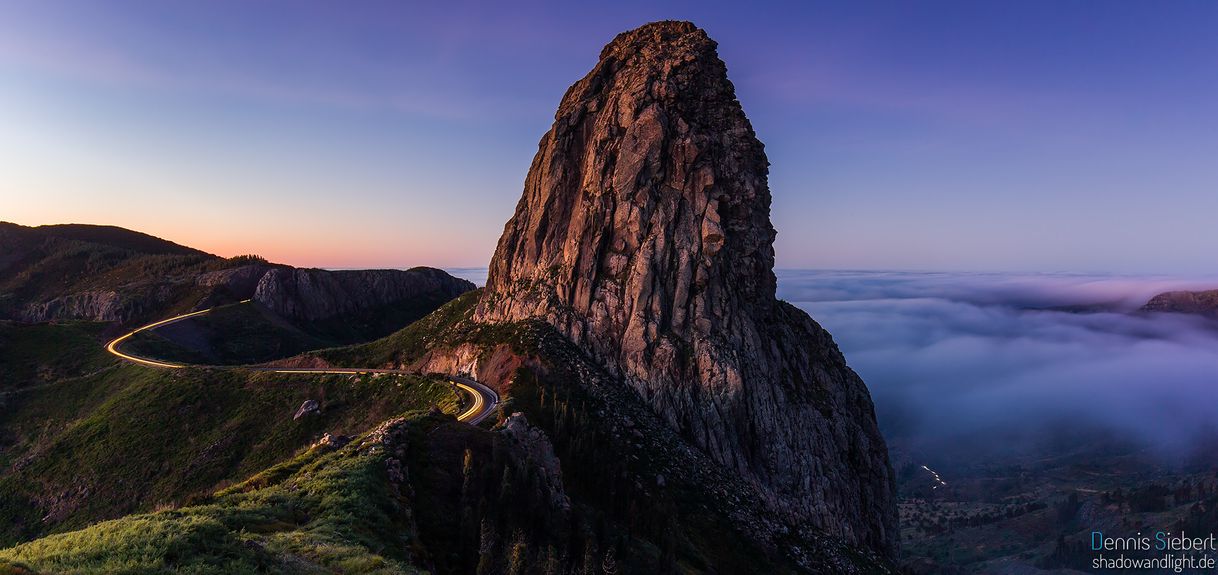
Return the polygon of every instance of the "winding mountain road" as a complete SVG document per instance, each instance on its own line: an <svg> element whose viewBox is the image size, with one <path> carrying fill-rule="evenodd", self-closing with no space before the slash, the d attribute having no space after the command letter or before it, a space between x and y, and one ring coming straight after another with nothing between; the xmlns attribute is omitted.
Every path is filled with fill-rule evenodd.
<svg viewBox="0 0 1218 575"><path fill-rule="evenodd" d="M416 375L418 373L405 370L370 368L285 368L258 366L220 366L171 363L124 353L118 348L122 343L140 332L150 330L208 313L216 308L209 308L172 317L140 327L116 338L108 343L105 348L110 353L129 362L156 368L173 369L192 367L202 367L214 369L238 369L263 372L293 374L383 374ZM459 389L471 398L472 403L457 416L457 420L476 425L490 415L498 404L499 396L494 390L470 378L449 375L448 379ZM241 300L237 305L251 303L252 300Z"/></svg>

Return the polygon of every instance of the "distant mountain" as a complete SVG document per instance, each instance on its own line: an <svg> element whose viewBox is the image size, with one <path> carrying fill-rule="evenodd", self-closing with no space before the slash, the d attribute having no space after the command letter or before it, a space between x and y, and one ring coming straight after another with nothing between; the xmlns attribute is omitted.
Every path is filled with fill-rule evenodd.
<svg viewBox="0 0 1218 575"><path fill-rule="evenodd" d="M1204 291L1172 291L1159 294L1151 298L1140 310L1147 312L1166 312L1192 314L1213 318L1218 318L1218 290L1206 290Z"/></svg>
<svg viewBox="0 0 1218 575"><path fill-rule="evenodd" d="M369 340L391 333L476 286L437 269L334 271L295 268L267 262L255 256L223 258L149 235L117 227L74 224L30 227L0 222L0 318L27 323L66 320L104 321L133 326L176 314L250 299L270 313L244 315L250 346L256 338L263 340L256 347L271 355L243 354L230 360L264 360L298 353L310 348ZM226 355L209 338L191 337L183 339L197 353L224 364ZM232 348L241 342L230 329L211 338ZM199 321L174 327L180 333L210 320L201 317ZM280 344L267 345L267 338L279 338ZM252 320L265 329L248 329Z"/></svg>
<svg viewBox="0 0 1218 575"><path fill-rule="evenodd" d="M84 319L125 323L154 318L170 310L190 308L206 294L193 280L201 274L236 265L228 260L135 232L105 226L46 226L34 228L0 223L0 306L0 319L35 322L57 319Z"/></svg>
<svg viewBox="0 0 1218 575"><path fill-rule="evenodd" d="M40 226L33 229L50 236L104 245L146 254L191 255L210 255L202 251L177 244L157 237L115 226L83 224L57 224Z"/></svg>

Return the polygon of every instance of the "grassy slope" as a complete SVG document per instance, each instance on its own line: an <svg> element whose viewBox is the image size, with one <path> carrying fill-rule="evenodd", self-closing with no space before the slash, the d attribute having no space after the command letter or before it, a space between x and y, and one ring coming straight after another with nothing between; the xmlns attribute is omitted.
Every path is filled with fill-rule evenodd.
<svg viewBox="0 0 1218 575"><path fill-rule="evenodd" d="M211 365L237 365L256 364L303 353L307 351L376 339L425 317L445 304L450 299L441 294L427 294L421 297L346 314L326 320L311 322L289 322L257 304L234 304L218 306L209 313L156 329L139 333L124 344L124 350L137 355L184 363Z"/></svg>
<svg viewBox="0 0 1218 575"><path fill-rule="evenodd" d="M312 336L345 345L383 338L427 316L451 300L448 296L437 293L428 293L416 298L358 311L327 319L310 322L299 322L297 326Z"/></svg>
<svg viewBox="0 0 1218 575"><path fill-rule="evenodd" d="M253 364L298 354L308 350L335 345L334 341L322 339L304 332L256 304L247 303L218 306L208 313L157 329L138 333L124 344L124 351L145 357L153 357L167 361L211 365L232 365Z"/></svg>
<svg viewBox="0 0 1218 575"><path fill-rule="evenodd" d="M31 230L55 237L101 244L129 250L152 254L193 255L206 255L205 252L184 246L150 235L116 226L80 224L55 224L35 227Z"/></svg>
<svg viewBox="0 0 1218 575"><path fill-rule="evenodd" d="M0 542L11 543L162 505L176 505L223 484L246 477L285 458L325 433L355 435L402 411L440 405L455 412L457 396L445 382L417 377L387 376L314 376L192 369L161 371L127 364L98 374L4 397L6 417L0 421ZM320 402L322 413L293 420L295 411L307 398Z"/></svg>
<svg viewBox="0 0 1218 575"><path fill-rule="evenodd" d="M91 322L65 322L30 325L0 322L0 393L30 386L44 384L61 379L83 375L115 364L116 360L97 345L106 324Z"/></svg>
<svg viewBox="0 0 1218 575"><path fill-rule="evenodd" d="M168 301L189 301L170 310L184 309L204 295L206 291L185 280L202 273L231 267L233 263L228 260L205 255L144 254L113 247L52 237L31 251L25 265L17 265L0 280L0 289L6 306L17 308L23 302L46 301L62 295L90 291L119 291L132 299L152 299L158 289L170 289Z"/></svg>
<svg viewBox="0 0 1218 575"><path fill-rule="evenodd" d="M118 519L79 531L48 537L0 552L0 570L24 568L53 573L195 573L199 574L294 573L392 574L419 572L410 566L414 534L407 510L409 502L393 488L387 473L387 453L374 438L361 438L336 451L314 448L199 505Z"/></svg>
<svg viewBox="0 0 1218 575"><path fill-rule="evenodd" d="M253 255L224 259L140 233L107 226L66 225L31 228L0 222L0 318L23 318L32 303L45 302L73 306L84 305L79 297L57 298L92 293L117 293L113 304L129 328L205 306L235 302L240 297L226 289L197 285L195 279L201 274L254 263L271 265ZM269 313L236 307L227 312L211 314L163 329L161 340L148 333L129 345L146 346L151 355L184 362L230 365L259 363L324 347L354 343L382 337L422 317L444 304L448 298L440 293L426 295L318 321L290 323ZM195 331L182 341L174 336L182 331Z"/></svg>
<svg viewBox="0 0 1218 575"><path fill-rule="evenodd" d="M334 365L361 365L369 367L409 362L422 356L430 346L448 343L449 333L455 331L455 326L467 318L477 303L483 290L477 289L461 295L442 306L427 316L386 337L367 343L316 351L309 354L319 357Z"/></svg>
<svg viewBox="0 0 1218 575"><path fill-rule="evenodd" d="M244 265L256 261L249 257L221 258L140 233L106 226L67 225L32 228L0 222L0 317L18 318L29 303L52 301L60 297L87 292L114 292L120 294L119 306L131 313L130 324L136 325L188 310L208 295L220 297L220 301L234 301L227 293L214 294L211 288L195 285L194 278L203 273Z"/></svg>

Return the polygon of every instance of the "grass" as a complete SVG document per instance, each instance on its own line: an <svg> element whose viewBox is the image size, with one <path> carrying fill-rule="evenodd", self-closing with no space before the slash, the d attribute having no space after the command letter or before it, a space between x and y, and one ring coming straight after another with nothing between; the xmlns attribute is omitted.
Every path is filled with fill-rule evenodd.
<svg viewBox="0 0 1218 575"><path fill-rule="evenodd" d="M124 344L124 350L139 356L189 364L222 365L256 364L301 353L308 350L334 345L334 341L320 338L306 333L258 305L246 303L217 306L209 313L151 330L139 332Z"/></svg>
<svg viewBox="0 0 1218 575"><path fill-rule="evenodd" d="M238 485L204 504L107 521L78 531L56 535L0 551L0 574L5 562L38 572L71 574L86 573L180 573L205 574L288 573L403 574L421 572L410 565L416 536L408 511L409 503L389 482L387 460L392 454L374 438L366 435L337 450L310 449L282 465L292 470L274 482Z"/></svg>
<svg viewBox="0 0 1218 575"><path fill-rule="evenodd" d="M104 351L98 343L106 324L97 322L71 321L28 325L0 321L0 392L8 391L82 375L115 364L115 359Z"/></svg>
<svg viewBox="0 0 1218 575"><path fill-rule="evenodd" d="M225 362L217 360L205 344L201 346L188 345L180 341L176 341L165 337L156 330L144 330L136 333L121 344L120 351L139 357L180 364L205 366L210 365L220 365Z"/></svg>
<svg viewBox="0 0 1218 575"><path fill-rule="evenodd" d="M449 413L457 412L459 397L446 381L418 376L378 375L295 375L202 369L160 370L118 362L102 348L105 323L61 322L27 326L0 321L0 483L0 546L163 506L177 506L281 461L325 434L357 434L400 412L437 406ZM211 319L214 332L232 335L232 353L264 353L245 345L262 338L269 323L250 325L248 314L262 311L247 305L227 307ZM320 412L294 421L292 416L306 399L320 402ZM154 349L150 356L163 358L162 349Z"/></svg>
<svg viewBox="0 0 1218 575"><path fill-rule="evenodd" d="M355 435L400 412L437 405L451 413L457 410L458 396L445 381L417 376L320 376L195 369L159 370L129 365L63 385L56 385L7 398L6 417L0 425L5 442L0 460L9 464L0 475L0 543L12 543L130 513L183 504L227 483L247 477L290 456L325 433ZM293 414L308 398L320 402L321 412L293 421Z"/></svg>
<svg viewBox="0 0 1218 575"><path fill-rule="evenodd" d="M108 245L57 237L43 237L37 230L17 230L17 235L31 237L12 239L0 235L0 246L11 246L17 260L8 265L0 277L0 316L17 316L26 303L48 301L64 295L85 292L117 292L122 295L120 306L131 309L136 322L149 319L167 311L184 310L207 294L206 290L193 284L193 278L204 272L233 267L233 262L201 253L174 254L168 253L145 253Z"/></svg>
<svg viewBox="0 0 1218 575"><path fill-rule="evenodd" d="M138 333L124 344L125 350L136 355L189 364L218 365L238 365L255 364L300 354L311 350L373 340L420 319L450 301L446 294L430 293L416 298L348 313L329 319L309 322L288 320L280 317L258 304L234 304L218 306L208 313L155 329Z"/></svg>
<svg viewBox="0 0 1218 575"><path fill-rule="evenodd" d="M308 322L294 322L303 332L324 340L345 345L366 342L387 336L427 316L453 299L446 294L435 292L426 292L412 298L366 309L352 311L336 317Z"/></svg>
<svg viewBox="0 0 1218 575"><path fill-rule="evenodd" d="M308 354L319 357L334 365L360 365L368 367L402 363L421 357L432 346L444 343L456 326L468 318L482 293L482 289L476 289L455 298L425 317L386 337L367 343L315 351Z"/></svg>

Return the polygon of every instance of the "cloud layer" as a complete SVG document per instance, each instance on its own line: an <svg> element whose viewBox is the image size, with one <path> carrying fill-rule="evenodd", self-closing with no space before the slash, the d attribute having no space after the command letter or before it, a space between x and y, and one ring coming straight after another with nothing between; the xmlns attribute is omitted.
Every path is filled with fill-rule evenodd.
<svg viewBox="0 0 1218 575"><path fill-rule="evenodd" d="M1118 276L882 273L780 271L780 296L800 306L831 331L853 368L863 376L872 391L884 432L895 441L988 441L1000 452L1004 438L1033 437L1040 431L1063 424L1113 432L1167 453L1187 446L1218 419L1218 323L1184 315L1131 313L1151 296L1167 289L1215 287L1214 281ZM1105 312L1072 313L1044 308L1109 303Z"/></svg>

